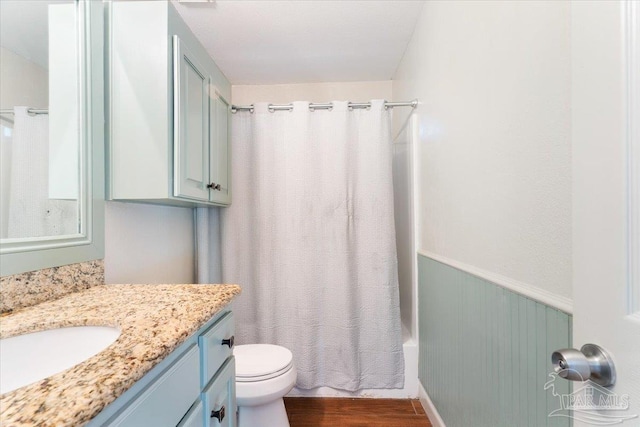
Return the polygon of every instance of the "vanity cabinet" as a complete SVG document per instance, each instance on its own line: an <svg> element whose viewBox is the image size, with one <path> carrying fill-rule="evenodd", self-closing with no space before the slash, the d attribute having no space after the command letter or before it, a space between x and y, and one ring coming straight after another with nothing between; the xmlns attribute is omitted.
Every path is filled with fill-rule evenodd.
<svg viewBox="0 0 640 427"><path fill-rule="evenodd" d="M107 77L108 115L108 197L112 200L143 202L178 206L220 205L225 206L231 203L229 156L230 84L179 15L171 2L128 1L108 3L108 73Z"/></svg>
<svg viewBox="0 0 640 427"><path fill-rule="evenodd" d="M196 345L192 345L184 354L179 355L178 359L165 371L153 380L149 386L136 398L128 404L116 418L107 424L113 427L144 426L176 425L184 413L188 411L199 392L197 373L199 364L198 349Z"/></svg>
<svg viewBox="0 0 640 427"><path fill-rule="evenodd" d="M201 402L197 402L190 410L180 422L176 427L201 427L203 422L204 412L203 406Z"/></svg>
<svg viewBox="0 0 640 427"><path fill-rule="evenodd" d="M210 382L203 392L204 413L209 415L209 422L208 427L232 427L236 426L237 416L235 389L235 360L230 358Z"/></svg>
<svg viewBox="0 0 640 427"><path fill-rule="evenodd" d="M235 390L235 361L232 350L234 342L233 334L234 330L233 313L227 310L215 316L186 341L91 421L87 426L130 427L171 427L175 426L188 427L236 427L237 413Z"/></svg>
<svg viewBox="0 0 640 427"><path fill-rule="evenodd" d="M234 337L233 333L234 329L233 312L228 312L221 320L210 327L198 337L201 358L200 383L203 391L202 400L204 407L204 412L210 415L211 427L230 427L235 425L235 361L233 356Z"/></svg>

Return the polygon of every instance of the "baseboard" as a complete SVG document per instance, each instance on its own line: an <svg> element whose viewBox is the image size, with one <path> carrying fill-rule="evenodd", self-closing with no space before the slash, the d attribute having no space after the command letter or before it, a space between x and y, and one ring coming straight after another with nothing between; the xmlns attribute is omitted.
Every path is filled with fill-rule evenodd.
<svg viewBox="0 0 640 427"><path fill-rule="evenodd" d="M426 391L421 383L419 383L419 398L420 402L424 409L433 427L446 427L435 406L426 392Z"/></svg>

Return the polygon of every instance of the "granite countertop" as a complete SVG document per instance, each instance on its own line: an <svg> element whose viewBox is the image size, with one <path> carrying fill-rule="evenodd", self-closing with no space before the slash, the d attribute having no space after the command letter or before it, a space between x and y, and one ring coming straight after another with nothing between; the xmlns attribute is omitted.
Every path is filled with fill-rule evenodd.
<svg viewBox="0 0 640 427"><path fill-rule="evenodd" d="M57 300L42 303L0 318L0 338L55 328L84 325L117 327L122 331L117 340L106 349L74 367L43 380L7 393L0 396L0 426L76 426L86 424L194 333L240 293L239 285L103 285L67 295Z"/></svg>

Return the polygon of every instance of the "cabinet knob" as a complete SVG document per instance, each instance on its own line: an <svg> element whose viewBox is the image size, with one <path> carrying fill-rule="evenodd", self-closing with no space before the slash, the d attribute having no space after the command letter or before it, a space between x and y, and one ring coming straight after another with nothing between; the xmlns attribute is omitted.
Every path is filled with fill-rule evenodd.
<svg viewBox="0 0 640 427"><path fill-rule="evenodd" d="M211 183L206 185L207 188L219 191L221 191L221 184Z"/></svg>
<svg viewBox="0 0 640 427"><path fill-rule="evenodd" d="M234 336L231 336L231 337L227 339L223 339L222 342L223 347L225 345L229 346L230 349L233 348L234 344Z"/></svg>
<svg viewBox="0 0 640 427"><path fill-rule="evenodd" d="M218 410L212 410L211 414L211 418L215 418L219 421L217 422L222 422L225 416L225 406L223 406Z"/></svg>

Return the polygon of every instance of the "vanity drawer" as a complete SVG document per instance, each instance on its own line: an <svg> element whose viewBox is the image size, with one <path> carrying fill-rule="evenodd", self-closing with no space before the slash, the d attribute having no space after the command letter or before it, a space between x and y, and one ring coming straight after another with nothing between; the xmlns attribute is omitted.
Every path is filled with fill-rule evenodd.
<svg viewBox="0 0 640 427"><path fill-rule="evenodd" d="M201 380L200 385L204 388L215 374L227 358L232 355L234 326L233 316L232 312L229 312L222 317L198 338L202 362Z"/></svg>
<svg viewBox="0 0 640 427"><path fill-rule="evenodd" d="M205 426L210 427L236 427L237 416L236 411L235 380L235 361L234 357L230 357L207 386L202 394L202 398L205 410Z"/></svg>
<svg viewBox="0 0 640 427"><path fill-rule="evenodd" d="M194 343L186 352L145 389L112 421L106 424L110 426L129 426L133 427L148 426L160 427L165 426L175 426L189 409L198 396L200 391L198 374L199 358L198 348Z"/></svg>

